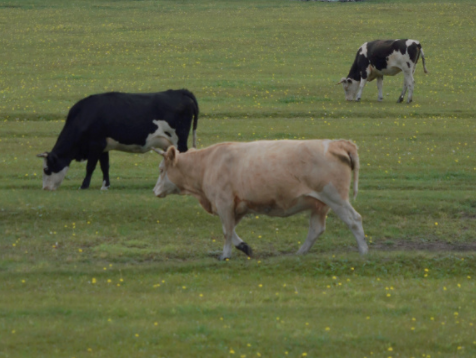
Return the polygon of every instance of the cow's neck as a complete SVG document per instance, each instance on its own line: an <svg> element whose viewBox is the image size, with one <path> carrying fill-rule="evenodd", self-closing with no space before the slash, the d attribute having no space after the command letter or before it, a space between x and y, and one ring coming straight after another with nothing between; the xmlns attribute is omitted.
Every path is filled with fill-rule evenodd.
<svg viewBox="0 0 476 358"><path fill-rule="evenodd" d="M67 162L66 165L69 165L73 159L78 160L86 160L87 156L83 153L80 152L78 145L78 141L80 137L80 131L67 123L60 134L52 150L63 162Z"/></svg>
<svg viewBox="0 0 476 358"><path fill-rule="evenodd" d="M357 61L355 61L351 68L347 77L348 78L350 78L356 81L360 81L361 79L361 75L359 69L357 65Z"/></svg>
<svg viewBox="0 0 476 358"><path fill-rule="evenodd" d="M179 173L178 178L179 182L175 184L181 189L183 194L188 194L197 197L205 196L204 195L202 188L204 170L202 164L200 166L201 160L197 160L197 153L193 153L193 155L181 155L176 165L176 169L177 169Z"/></svg>

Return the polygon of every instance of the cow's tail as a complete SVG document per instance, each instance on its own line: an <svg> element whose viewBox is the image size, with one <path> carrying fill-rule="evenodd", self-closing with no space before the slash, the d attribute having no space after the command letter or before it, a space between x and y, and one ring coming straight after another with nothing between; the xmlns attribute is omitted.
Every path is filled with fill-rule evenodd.
<svg viewBox="0 0 476 358"><path fill-rule="evenodd" d="M346 150L350 160L350 164L351 168L353 171L353 199L355 200L357 196L358 190L358 183L359 177L360 163L358 153L358 148L356 144L350 141L345 141L346 145Z"/></svg>
<svg viewBox="0 0 476 358"><path fill-rule="evenodd" d="M196 148L196 141L197 137L196 136L196 132L198 121L199 112L199 108L197 100L194 94L191 92L185 89L183 89L183 94L192 100L193 104L193 144L192 142L193 148Z"/></svg>
<svg viewBox="0 0 476 358"><path fill-rule="evenodd" d="M425 62L425 58L423 50L421 46L421 44L419 44L419 48L422 60L423 68L425 73L428 73Z"/></svg>

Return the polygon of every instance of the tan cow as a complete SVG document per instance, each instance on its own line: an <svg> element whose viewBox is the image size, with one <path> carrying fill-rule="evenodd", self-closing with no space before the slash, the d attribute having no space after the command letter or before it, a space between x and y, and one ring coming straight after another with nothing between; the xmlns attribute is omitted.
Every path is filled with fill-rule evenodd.
<svg viewBox="0 0 476 358"><path fill-rule="evenodd" d="M345 222L354 234L361 254L367 253L368 247L365 241L361 217L349 203L349 192L352 170L354 183L353 187L355 199L358 188L359 159L356 145L348 140L310 140L294 141L282 140L280 141L258 141L247 143L232 142L216 144L204 149L181 153L174 147L169 147L168 151L155 150L165 158L159 166L160 174L154 190L155 195L162 198L170 194L192 195L197 198L205 210L220 217L225 237L224 249L220 259L230 258L232 253L232 244L250 257L252 249L238 237L234 228L247 213L265 214L271 216L286 217L304 211L310 211L310 226L306 240L297 253L306 254L325 229L325 219L330 208Z"/></svg>

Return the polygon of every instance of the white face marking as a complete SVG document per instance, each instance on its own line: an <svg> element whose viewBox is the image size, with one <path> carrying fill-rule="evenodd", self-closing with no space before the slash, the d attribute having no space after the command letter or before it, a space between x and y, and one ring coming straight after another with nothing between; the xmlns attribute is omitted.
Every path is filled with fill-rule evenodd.
<svg viewBox="0 0 476 358"><path fill-rule="evenodd" d="M166 170L165 163L164 159L159 166L160 174L157 182L153 190L154 194L158 197L163 198L170 194L179 194L180 192L179 188L175 184L169 180Z"/></svg>
<svg viewBox="0 0 476 358"><path fill-rule="evenodd" d="M415 43L419 44L417 43L419 42L414 40L408 39L405 44L406 44L407 48L413 44Z"/></svg>
<svg viewBox="0 0 476 358"><path fill-rule="evenodd" d="M106 138L107 145L104 151L117 150L126 152L139 153L144 153L148 151L153 147L157 147L166 150L169 146L174 145L176 148L178 144L178 137L175 131L166 121L162 120L153 120L153 124L157 125L157 130L153 133L149 134L144 145L143 146L135 144L129 145L123 144L111 138Z"/></svg>
<svg viewBox="0 0 476 358"><path fill-rule="evenodd" d="M345 93L345 97L347 101L351 101L355 100L359 87L360 82L349 78L347 78L345 82L342 82ZM348 80L349 81L351 82L349 84Z"/></svg>
<svg viewBox="0 0 476 358"><path fill-rule="evenodd" d="M48 175L43 172L43 190L48 190L52 191L58 189L63 180L64 179L69 168L69 166L64 167L60 172L56 173L53 172L51 175ZM44 169L46 168L46 158L43 165Z"/></svg>

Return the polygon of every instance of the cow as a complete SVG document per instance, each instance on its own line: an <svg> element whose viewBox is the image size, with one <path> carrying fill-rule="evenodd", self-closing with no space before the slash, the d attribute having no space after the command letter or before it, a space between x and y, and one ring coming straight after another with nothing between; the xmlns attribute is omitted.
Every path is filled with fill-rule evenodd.
<svg viewBox="0 0 476 358"><path fill-rule="evenodd" d="M421 44L417 40L404 39L402 40L378 40L364 43L358 50L354 61L347 77L342 78L337 84L342 84L345 92L346 100L351 101L353 100L360 101L363 89L367 81L371 81L377 78L378 96L378 101L383 101L383 95L382 89L383 81L383 76L393 76L403 71L404 78L403 90L396 103L402 103L406 92L408 89L408 94L407 103L412 102L414 86L414 80L413 76L418 59L421 53L424 72L428 73L425 64L425 59Z"/></svg>
<svg viewBox="0 0 476 358"><path fill-rule="evenodd" d="M196 147L196 132L199 110L197 101L193 93L185 89L153 93L137 94L113 92L92 95L79 101L70 109L64 126L51 152L45 152L36 156L43 158L43 190L57 190L64 178L72 160L82 161L87 160L86 175L80 189L88 189L94 169L99 161L103 176L102 190L106 190L110 187L109 172L109 150L116 150L134 153L146 153L153 147L165 149L172 145L177 146L180 151L185 153L188 149L187 142L193 118L193 147Z"/></svg>
<svg viewBox="0 0 476 358"><path fill-rule="evenodd" d="M345 140L279 140L275 141L235 142L219 143L203 149L180 153L173 145L166 151L155 149L164 158L159 166L160 174L154 189L155 196L163 198L170 194L193 195L208 213L218 215L221 221L225 239L224 249L219 259L223 260L231 257L233 245L250 257L253 249L236 234L235 227L246 214L251 213L280 217L287 217L303 211L310 211L310 224L306 240L297 253L302 254L307 253L319 236L324 232L327 214L330 208L347 224L357 241L360 253L364 255L368 251L360 214L349 203L349 188L353 170L353 190L355 199L358 189L359 159L356 146L353 142Z"/></svg>

